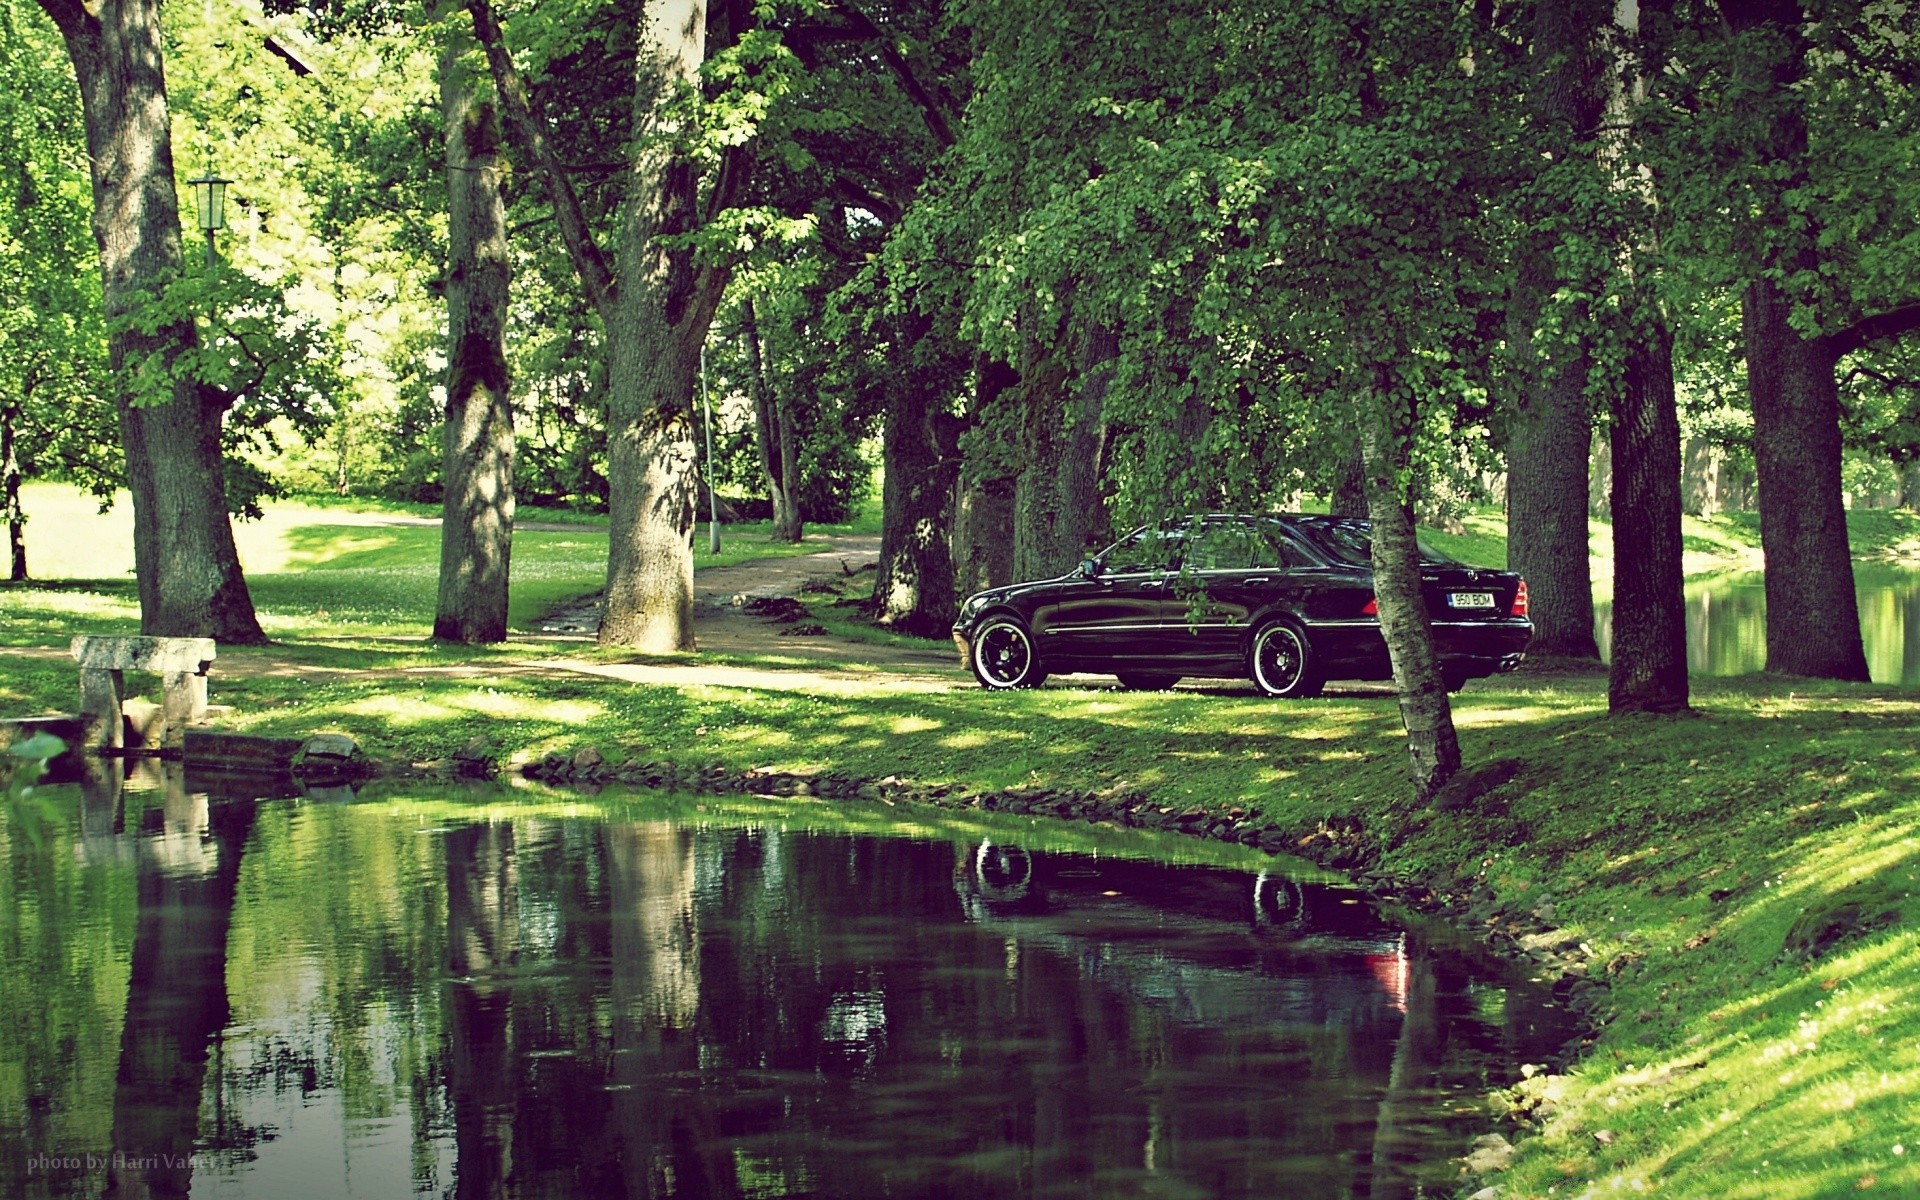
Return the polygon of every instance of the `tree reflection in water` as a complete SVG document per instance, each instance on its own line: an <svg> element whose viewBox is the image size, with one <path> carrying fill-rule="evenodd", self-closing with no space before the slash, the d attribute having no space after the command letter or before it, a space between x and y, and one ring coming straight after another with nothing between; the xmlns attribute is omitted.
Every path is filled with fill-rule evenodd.
<svg viewBox="0 0 1920 1200"><path fill-rule="evenodd" d="M1386 922L1354 894L1278 875L1031 850L993 840L927 841L704 824L537 820L435 827L397 805L208 802L178 790L118 831L92 796L48 853L100 855L139 884L133 938L115 951L131 963L115 1089L64 1091L52 1103L111 1128L113 1142L159 1149L197 1174L42 1175L21 1181L47 1195L120 1193L243 1195L294 1185L305 1195L654 1196L1410 1196L1447 1191L1457 1180L1445 1161L1484 1119L1457 1099L1502 1083L1559 1041L1555 1011ZM15 893L56 885L24 868L18 839L5 842ZM73 1064L101 1062L84 1037L66 1044ZM8 1126L51 1149L47 1121ZM84 899L60 917L85 925Z"/></svg>

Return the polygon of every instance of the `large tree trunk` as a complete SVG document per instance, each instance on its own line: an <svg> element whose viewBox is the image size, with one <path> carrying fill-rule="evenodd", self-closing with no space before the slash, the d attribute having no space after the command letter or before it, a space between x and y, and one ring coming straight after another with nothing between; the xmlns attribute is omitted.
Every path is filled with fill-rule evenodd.
<svg viewBox="0 0 1920 1200"><path fill-rule="evenodd" d="M190 321L145 330L126 322L146 294L157 293L181 271L183 259L172 157L158 5L154 0L104 0L91 6L75 0L42 0L42 6L61 30L79 82L86 126L94 205L93 227L101 257L105 316L134 516L135 568L145 635L211 637L230 643L265 642L238 561L227 505L220 434L226 397L217 389L182 378L165 404L136 406L132 378L134 370L172 361L197 347L197 334Z"/></svg>
<svg viewBox="0 0 1920 1200"><path fill-rule="evenodd" d="M1653 320L1649 331L1632 345L1615 402L1612 425L1612 508L1615 560L1609 699L1610 712L1683 712L1689 705L1681 526L1680 438L1673 377L1672 337L1663 320Z"/></svg>
<svg viewBox="0 0 1920 1200"><path fill-rule="evenodd" d="M766 368L754 304L750 297L742 306L742 334L749 354L750 376L762 470L768 484L772 506L772 537L779 542L798 543L803 540L803 517L798 502L798 436L790 403L773 387Z"/></svg>
<svg viewBox="0 0 1920 1200"><path fill-rule="evenodd" d="M941 397L929 394L909 367L914 348L927 332L929 319L918 315L903 319L893 338L883 431L882 545L873 598L876 621L898 630L926 637L946 637L956 610L955 582L950 539L952 498L959 467L957 420L941 410Z"/></svg>
<svg viewBox="0 0 1920 1200"><path fill-rule="evenodd" d="M1516 246L1517 277L1507 320L1521 387L1508 442L1508 567L1527 579L1534 630L1531 653L1598 659L1588 541L1587 470L1591 431L1584 391L1589 363L1584 347L1560 348L1544 345L1538 335L1546 306L1566 283L1553 262L1560 237L1555 213L1542 213ZM1544 171L1569 171L1592 165L1590 139L1605 103L1593 50L1606 10L1588 0L1543 0L1535 6L1531 58L1533 83L1529 98L1530 118L1543 146L1556 156Z"/></svg>
<svg viewBox="0 0 1920 1200"><path fill-rule="evenodd" d="M636 55L635 136L621 236L618 288L609 335L609 492L610 540L607 592L599 642L654 653L692 650L692 541L698 454L690 414L702 347L728 277L727 268L697 263L692 248L662 245L662 239L689 234L701 224L699 171L663 107L676 88L695 85L706 50L709 13L698 0L675 0L648 7ZM737 191L746 160L732 155L713 188L718 197Z"/></svg>
<svg viewBox="0 0 1920 1200"><path fill-rule="evenodd" d="M441 90L448 160L449 214L449 276L446 292L449 320L449 359L443 439L443 512L439 588L434 637L462 643L499 642L507 636L510 560L515 501L513 489L514 435L504 340L511 273L501 181L500 130L492 99L480 93L460 60L465 36L449 36L441 61Z"/></svg>
<svg viewBox="0 0 1920 1200"><path fill-rule="evenodd" d="M699 164L669 99L681 88L697 87L710 30L717 42L733 38L752 15L739 0L668 0L647 6L635 53L634 121L620 234L617 277L601 253L564 167L547 138L488 0L466 0L477 37L485 48L514 145L544 181L563 240L585 291L603 317L608 338L608 493L610 529L607 591L598 642L658 654L692 649L692 546L697 454L690 418L702 347L729 273L725 266L700 263L691 247L666 243L690 233L737 197L751 172L752 149L743 145L728 148L703 194Z"/></svg>
<svg viewBox="0 0 1920 1200"><path fill-rule="evenodd" d="M1081 336L1071 370L1060 349L1034 340L1022 365L1019 396L1022 421L1020 440L1022 468L1015 481L1013 571L1015 579L1045 578L1065 573L1084 557L1091 543L1106 531L1105 505L1100 488L1099 470L1104 432L1103 408L1119 349L1117 334L1101 327Z"/></svg>
<svg viewBox="0 0 1920 1200"><path fill-rule="evenodd" d="M1363 414L1360 440L1372 533L1372 562L1379 619L1393 668L1416 794L1422 801L1432 796L1460 770L1462 758L1446 689L1435 652L1421 578L1412 510L1403 485L1410 463L1407 429L1381 414ZM1368 402L1388 406L1390 388L1384 380Z"/></svg>
<svg viewBox="0 0 1920 1200"><path fill-rule="evenodd" d="M1807 46L1799 27L1804 16L1796 0L1732 0L1724 6L1728 25L1736 33L1749 33L1741 58L1750 86L1765 97L1754 109L1761 117L1756 149L1769 169L1756 218L1756 241L1763 248L1743 300L1743 327L1754 424L1753 439L1766 578L1767 670L1864 682L1868 678L1847 536L1841 477L1840 411L1834 373L1839 356L1820 339L1803 334L1788 323L1794 300L1781 289L1778 277L1817 277L1822 271L1817 227L1790 202L1789 191L1805 184L1810 169L1808 131L1798 94Z"/></svg>
<svg viewBox="0 0 1920 1200"><path fill-rule="evenodd" d="M1842 443L1834 356L1819 341L1806 339L1787 323L1792 304L1771 280L1762 278L1749 285L1743 304L1743 327L1754 421L1754 449L1765 573L1767 665L1768 671L1860 681L1868 679L1847 531L1841 475Z"/></svg>
<svg viewBox="0 0 1920 1200"><path fill-rule="evenodd" d="M22 474L16 444L17 429L22 413L22 405L10 402L0 408L0 478L4 491L3 503L8 531L10 570L9 578L17 583L29 579L24 530L26 518L21 498Z"/></svg>

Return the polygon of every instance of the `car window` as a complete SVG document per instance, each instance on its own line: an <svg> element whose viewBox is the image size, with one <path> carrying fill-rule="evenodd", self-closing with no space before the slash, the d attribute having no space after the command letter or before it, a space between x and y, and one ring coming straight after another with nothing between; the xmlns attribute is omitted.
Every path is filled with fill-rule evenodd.
<svg viewBox="0 0 1920 1200"><path fill-rule="evenodd" d="M1310 567L1317 565L1316 560L1283 529L1271 521L1263 521L1254 528L1252 567L1259 569Z"/></svg>
<svg viewBox="0 0 1920 1200"><path fill-rule="evenodd" d="M1370 524L1356 520L1301 521L1300 528L1313 543L1339 561L1361 566L1371 566L1371 547ZM1437 565L1455 564L1457 560L1416 538L1417 554L1422 562Z"/></svg>
<svg viewBox="0 0 1920 1200"><path fill-rule="evenodd" d="M1149 572L1176 568L1180 562L1180 553L1185 541L1184 530L1150 526L1136 531L1104 552L1101 559L1104 574L1127 574Z"/></svg>
<svg viewBox="0 0 1920 1200"><path fill-rule="evenodd" d="M1246 570L1254 565L1256 536L1253 529L1244 522L1213 522L1206 525L1185 557L1185 568L1190 571Z"/></svg>

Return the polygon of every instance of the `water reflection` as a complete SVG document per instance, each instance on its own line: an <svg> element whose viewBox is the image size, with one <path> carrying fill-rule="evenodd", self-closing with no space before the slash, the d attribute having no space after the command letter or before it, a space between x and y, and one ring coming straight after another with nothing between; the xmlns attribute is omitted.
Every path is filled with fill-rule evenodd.
<svg viewBox="0 0 1920 1200"><path fill-rule="evenodd" d="M400 798L352 804L210 799L165 776L120 793L109 775L67 792L68 812L33 841L0 828L6 894L0 929L0 1013L20 1035L0 1049L0 1145L0 1193L32 1195L839 1196L1420 1196L1452 1193L1447 1157L1487 1120L1476 1096L1558 1043L1561 1017L1543 1001L1385 921L1356 894L1262 870L1188 867L1045 847L1037 824L931 841L669 817L448 823Z"/></svg>
<svg viewBox="0 0 1920 1200"><path fill-rule="evenodd" d="M1763 671L1766 663L1764 575L1753 574L1715 578L1689 585L1686 592L1689 669L1698 675L1727 676ZM1855 569L1863 641L1871 679L1876 683L1920 685L1920 569L1861 563ZM1610 604L1596 605L1596 633L1604 658L1610 646L1612 617Z"/></svg>

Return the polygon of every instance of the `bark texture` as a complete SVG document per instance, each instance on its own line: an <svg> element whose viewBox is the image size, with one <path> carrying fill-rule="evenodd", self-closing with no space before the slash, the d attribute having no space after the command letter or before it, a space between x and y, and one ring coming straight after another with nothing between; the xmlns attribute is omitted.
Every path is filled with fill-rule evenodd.
<svg viewBox="0 0 1920 1200"><path fill-rule="evenodd" d="M490 643L506 639L514 501L513 487L514 439L505 339L511 272L502 184L499 121L492 102L480 94L460 60L464 38L451 37L441 60L442 105L447 146L449 203L448 371L443 431L443 513L439 587L434 637L462 643Z"/></svg>
<svg viewBox="0 0 1920 1200"><path fill-rule="evenodd" d="M216 388L182 379L165 403L137 407L125 372L156 357L169 363L198 344L191 322L166 325L150 332L122 327L121 319L137 309L143 293L155 292L182 270L183 260L163 64L163 40L156 0L105 0L94 6L71 0L42 0L42 6L61 31L79 83L88 143L94 206L93 229L100 250L110 366L115 371L117 407L134 515L135 568L143 635L213 637L230 644L265 642L238 560L227 505L220 434L227 397Z"/></svg>
<svg viewBox="0 0 1920 1200"><path fill-rule="evenodd" d="M1686 712L1689 699L1681 531L1680 438L1673 378L1671 334L1663 322L1654 322L1650 333L1632 348L1614 408L1611 443L1615 562L1609 709L1613 712Z"/></svg>
<svg viewBox="0 0 1920 1200"><path fill-rule="evenodd" d="M1796 0L1732 0L1724 7L1730 30L1748 35L1742 60L1759 97L1757 153L1769 169L1752 233L1760 255L1743 299L1743 330L1754 424L1753 439L1766 584L1767 670L1864 682L1867 674L1845 519L1836 350L1816 335L1803 334L1788 322L1795 302L1778 283L1780 276L1816 278L1823 268L1814 223L1789 202L1789 191L1808 182L1808 129L1796 89L1802 78L1806 45L1799 28L1803 15Z"/></svg>
<svg viewBox="0 0 1920 1200"><path fill-rule="evenodd" d="M690 233L702 223L697 163L679 147L665 103L676 88L695 85L707 42L710 12L697 0L675 0L648 7L636 55L635 132L620 239L617 294L609 327L609 511L611 532L605 610L598 642L654 653L692 650L692 537L695 521L697 451L691 414L701 351L729 273L725 267L698 263L691 248L663 246L661 239ZM722 203L736 191L746 160L730 156L714 184L712 203Z"/></svg>
<svg viewBox="0 0 1920 1200"><path fill-rule="evenodd" d="M1329 515L1346 518L1365 519L1368 515L1365 468L1357 442L1342 463L1329 499Z"/></svg>
<svg viewBox="0 0 1920 1200"><path fill-rule="evenodd" d="M946 637L956 611L955 576L949 539L954 488L960 465L958 442L960 421L945 412L940 397L929 392L909 366L914 350L931 325L924 315L906 318L892 340L883 432L884 463L882 541L873 601L876 621L900 631L928 637Z"/></svg>
<svg viewBox="0 0 1920 1200"><path fill-rule="evenodd" d="M1787 323L1792 303L1769 278L1752 282L1743 298L1743 329L1754 418L1754 448L1765 570L1767 669L1774 672L1858 681L1868 679L1843 499L1841 430L1835 356L1818 340L1804 338Z"/></svg>
<svg viewBox="0 0 1920 1200"><path fill-rule="evenodd" d="M752 148L730 147L703 191L700 169L667 101L681 88L696 86L710 36L719 43L737 36L752 14L739 0L669 0L647 6L636 44L633 132L618 239L617 268L610 268L598 247L567 172L548 141L488 0L466 0L477 37L486 51L506 126L517 150L542 178L581 285L602 315L609 343L608 490L610 529L607 589L599 642L658 654L692 649L692 542L697 484L697 452L691 415L702 347L730 272L726 265L698 262L692 249L662 242L692 232L739 196L751 170Z"/></svg>
<svg viewBox="0 0 1920 1200"><path fill-rule="evenodd" d="M1406 477L1409 460L1407 434L1391 420L1363 419L1360 441L1372 531L1372 562L1381 629L1389 650L1402 720L1407 733L1411 772L1417 797L1425 801L1447 783L1460 769L1462 758L1445 685L1435 652L1421 578L1412 510L1399 481ZM1382 386L1373 401L1387 406L1388 387Z"/></svg>
<svg viewBox="0 0 1920 1200"><path fill-rule="evenodd" d="M1567 283L1554 261L1559 236L1544 213L1549 224L1526 230L1515 249L1516 279L1508 316L1509 343L1514 349L1519 386L1507 450L1508 566L1528 580L1534 632L1531 653L1598 659L1588 541L1588 453L1592 435L1584 390L1589 366L1585 347L1552 346L1540 337L1542 317L1552 295ZM1529 116L1540 142L1563 165L1577 155L1592 156L1589 140L1605 105L1594 48L1606 10L1588 0L1542 0L1534 8Z"/></svg>
<svg viewBox="0 0 1920 1200"><path fill-rule="evenodd" d="M763 475L768 484L772 508L772 536L777 540L796 544L803 540L803 516L798 499L798 431L791 402L774 387L766 368L754 303L750 298L742 307L742 333L748 352L759 451Z"/></svg>
<svg viewBox="0 0 1920 1200"><path fill-rule="evenodd" d="M1106 530L1107 522L1099 472L1104 438L1104 404L1119 349L1115 332L1099 327L1074 340L1064 361L1058 346L1032 341L1022 366L1019 398L1022 421L1020 440L1022 469L1015 480L1013 574L1017 580L1057 576L1071 569Z"/></svg>

